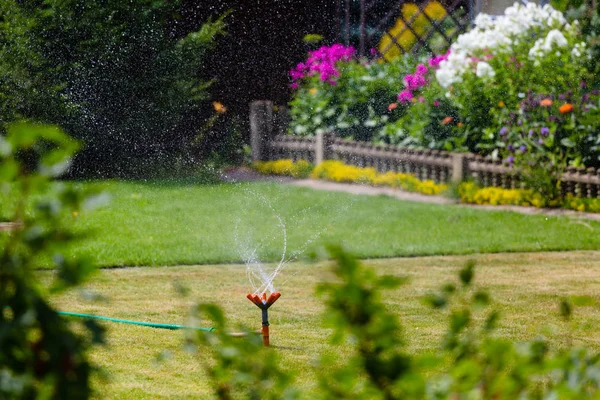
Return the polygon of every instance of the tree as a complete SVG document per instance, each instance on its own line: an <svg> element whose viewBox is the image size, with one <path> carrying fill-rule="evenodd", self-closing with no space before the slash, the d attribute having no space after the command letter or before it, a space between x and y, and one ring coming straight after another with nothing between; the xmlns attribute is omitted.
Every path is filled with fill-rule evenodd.
<svg viewBox="0 0 600 400"><path fill-rule="evenodd" d="M207 52L215 47L217 37L225 33L223 17L209 21L191 31L182 32L182 17L179 13L180 1L136 0L132 1L108 0L93 2L82 0L9 0L1 3L0 39L0 124L23 118L58 124L75 137L83 141L86 147L76 161L75 172L79 174L112 175L128 174L146 160L174 154L193 138L206 119L202 114L201 101L207 99L210 82L202 78L203 61Z"/></svg>

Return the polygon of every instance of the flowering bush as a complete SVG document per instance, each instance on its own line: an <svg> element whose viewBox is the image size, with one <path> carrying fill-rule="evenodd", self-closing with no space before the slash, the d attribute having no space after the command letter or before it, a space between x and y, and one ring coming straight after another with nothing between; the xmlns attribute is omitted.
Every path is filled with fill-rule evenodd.
<svg viewBox="0 0 600 400"><path fill-rule="evenodd" d="M312 164L304 160L299 160L296 162L290 159L280 159L280 160L260 162L256 162L253 166L259 173L276 175L291 176L297 178L307 178L311 173L314 167Z"/></svg>
<svg viewBox="0 0 600 400"><path fill-rule="evenodd" d="M463 182L458 187L458 193L461 202L465 203L483 205L505 205L532 206L538 208L549 206L556 206L581 212L587 212L600 213L600 199L594 198L581 198L568 194L562 201L556 200L549 202L540 194L528 189L505 189L497 187L490 187L482 188L471 182Z"/></svg>
<svg viewBox="0 0 600 400"><path fill-rule="evenodd" d="M379 173L373 168L363 168L350 165L346 165L339 161L329 160L323 162L316 167L306 161L302 160L295 162L289 159L282 159L280 160L254 163L253 167L259 172L266 174L284 175L291 176L298 178L305 178L309 176L315 179L322 179L337 182L358 183L370 184L380 186L387 186L397 188L411 192L416 192L429 195L437 195L447 190L448 186L444 184L437 184L430 180L421 181L413 175L409 174L389 172L385 173Z"/></svg>
<svg viewBox="0 0 600 400"><path fill-rule="evenodd" d="M466 203L482 205L509 205L526 206L543 207L545 203L543 198L538 194L526 189L505 189L497 187L491 187L481 188L472 182L463 182L458 187L458 192L461 202Z"/></svg>
<svg viewBox="0 0 600 400"><path fill-rule="evenodd" d="M370 141L385 124L394 121L403 114L403 107L391 111L388 106L395 97L397 89L402 83L402 77L415 65L410 57L399 58L391 62L382 62L354 58L355 49L337 44L329 47L325 46L310 53L306 62L298 64L290 73L294 90L291 106L291 117L290 130L292 134L304 136L324 132L335 131L338 136L361 140Z"/></svg>
<svg viewBox="0 0 600 400"><path fill-rule="evenodd" d="M316 167L311 175L312 178L329 180L334 182L363 183L367 184L374 181L378 174L374 168L363 168L344 164L339 161L328 160L323 162Z"/></svg>
<svg viewBox="0 0 600 400"><path fill-rule="evenodd" d="M576 197L570 194L568 194L564 200L563 204L563 208L571 209L576 211L585 212L600 213L600 199L594 198L584 198Z"/></svg>
<svg viewBox="0 0 600 400"><path fill-rule="evenodd" d="M519 169L528 187L538 192L548 199L556 199L560 197L560 177L568 164L579 166L583 165L592 166L599 166L600 142L598 136L599 98L597 90L574 97L574 91L570 90L557 97L528 93L516 110L501 109L495 112L498 122L502 126L498 131L498 138L494 146L507 164L512 165Z"/></svg>
<svg viewBox="0 0 600 400"><path fill-rule="evenodd" d="M335 65L339 61L350 61L354 56L356 51L353 47L349 47L339 44L335 44L331 46L323 46L317 50L311 51L306 63L300 63L293 69L289 72L293 81L292 86L294 88L298 87L298 81L309 76L318 76L320 80L333 85L337 84L335 78L339 76L339 72Z"/></svg>
<svg viewBox="0 0 600 400"><path fill-rule="evenodd" d="M416 192L428 195L437 195L447 190L448 186L444 184L437 184L430 180L421 181L413 175L409 174L389 172L385 173L379 173L373 168L363 168L344 164L339 161L330 160L323 162L316 167L310 177L317 179L324 179L337 182L364 183L382 186L388 186L412 192Z"/></svg>
<svg viewBox="0 0 600 400"><path fill-rule="evenodd" d="M581 83L588 81L588 73L585 67L588 58L585 44L578 35L577 23L568 23L563 15L548 5L543 7L530 3L525 6L518 4L507 8L504 15L494 19L482 13L475 20L476 27L467 33L460 35L452 46L447 59L442 61L436 73L437 82L446 90L446 95L456 103L461 121L464 125L463 133L467 149L490 154L496 148L502 123L493 117L505 110L515 110L529 93L558 100L559 96L570 91L574 98L581 99Z"/></svg>
<svg viewBox="0 0 600 400"><path fill-rule="evenodd" d="M395 122L387 124L379 133L377 137L381 142L409 147L423 147L437 149L453 150L462 148L461 138L456 136L454 127L458 124L457 111L451 102L444 96L444 91L435 80L435 72L441 61L446 59L447 55L430 57L426 62L417 65L413 73L407 74L403 77L403 89L397 96L398 103L392 103L393 107L398 104L408 107L408 111L399 117Z"/></svg>
<svg viewBox="0 0 600 400"><path fill-rule="evenodd" d="M350 59L352 53L339 47L311 55L308 64L329 60L329 66L323 68L302 64L293 75L300 84L292 103L292 128L295 134L313 134L319 131L335 131L339 136L404 146L472 152L504 159L506 163L518 169L530 189L545 199L544 205L560 204L560 177L567 165L600 168L600 99L598 95L598 77L590 73L590 46L581 38L578 21L569 22L562 13L547 5L542 7L532 3L522 5L517 3L496 19L482 13L475 19L475 26L470 32L460 35L447 53L427 59L396 58L386 64ZM584 28L594 25L590 21L584 23ZM332 73L331 60L333 60L336 69Z"/></svg>

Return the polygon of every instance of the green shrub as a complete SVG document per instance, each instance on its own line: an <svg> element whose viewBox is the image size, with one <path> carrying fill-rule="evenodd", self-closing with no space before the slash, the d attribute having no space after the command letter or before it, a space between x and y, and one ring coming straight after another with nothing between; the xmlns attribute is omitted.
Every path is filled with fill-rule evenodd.
<svg viewBox="0 0 600 400"><path fill-rule="evenodd" d="M379 60L353 59L354 49L336 45L329 47L323 47L311 53L306 63L302 63L291 72L296 87L291 103L291 116L290 133L301 136L314 135L318 132L335 132L339 136L358 140L371 141L379 130L387 123L394 121L401 115L401 109L393 110L387 108L393 103L405 72L411 69L414 62L410 57L401 57L389 62ZM309 69L311 65L327 65L327 69L323 68L324 72L312 73ZM335 52L340 47L342 51Z"/></svg>
<svg viewBox="0 0 600 400"><path fill-rule="evenodd" d="M57 271L52 289L55 293L78 285L91 275L94 269L89 259L70 257L67 247L77 238L70 226L74 215L82 211L86 203L90 205L99 200L88 196L75 186L50 181L66 171L79 144L54 126L15 123L8 125L6 137L0 137L0 186L4 189L8 187L16 202L10 210L10 220L18 224L11 233L0 232L0 399L44 398L63 399L85 399L91 396L90 377L95 368L86 356L86 350L93 344L103 342L103 328L92 320L84 320L81 327L73 326L57 313L44 296L34 271L41 261L49 260Z"/></svg>

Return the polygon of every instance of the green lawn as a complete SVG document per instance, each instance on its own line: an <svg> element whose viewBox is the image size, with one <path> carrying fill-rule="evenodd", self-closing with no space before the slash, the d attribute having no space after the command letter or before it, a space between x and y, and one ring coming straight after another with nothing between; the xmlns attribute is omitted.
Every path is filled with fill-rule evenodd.
<svg viewBox="0 0 600 400"><path fill-rule="evenodd" d="M386 294L385 301L392 311L400 317L409 352L420 353L437 351L448 322L445 315L424 305L422 298L449 281L457 281L456 274L469 257L477 260L475 285L487 288L501 317L497 334L509 339L528 340L544 334L556 349L573 340L573 345L584 345L596 351L600 351L600 303L597 295L600 291L600 251L574 252L492 254L469 256L450 256L377 260L367 261L378 273L409 277L409 283ZM259 310L244 297L250 288L243 265L203 265L199 266L146 267L102 270L85 288L104 296L108 300L93 302L83 299L76 290L52 299L60 310L95 314L110 317L162 323L185 324L191 306L200 302L213 302L223 308L232 325L243 324L259 330L261 320ZM211 398L210 391L202 366L207 359L205 350L192 354L183 351L184 332L163 330L116 323L103 323L107 328L108 346L94 350L91 355L94 361L104 369L109 379L107 384L95 381L99 399ZM282 368L298 370L297 385L310 392L305 398L309 399L319 372L313 365L323 351L332 350L327 340L329 332L322 324L323 305L314 294L315 284L332 279L327 262L314 264L296 263L285 267L281 281L291 277L287 284L277 286L283 295L270 310L271 342L281 361ZM576 307L570 327L559 318L558 303L564 296L581 305ZM339 362L343 362L350 349L343 346L334 350ZM175 286L182 284L190 290L187 297L178 296ZM39 275L47 285L54 274L40 270ZM171 357L159 362L157 356L167 350Z"/></svg>
<svg viewBox="0 0 600 400"><path fill-rule="evenodd" d="M455 205L436 205L402 201L382 196L374 197L324 192L273 183L255 183L204 185L173 183L143 183L111 181L92 184L102 186L112 197L110 204L104 208L82 213L76 217L76 228L92 233L92 238L77 246L77 251L92 254L100 266L173 265L241 262L252 249L260 259L272 261L281 259L283 244L282 224L287 232L287 257L297 258L319 248L324 242L343 243L346 248L361 258L502 252L600 249L600 223L539 215L524 215L512 212L479 210Z"/></svg>

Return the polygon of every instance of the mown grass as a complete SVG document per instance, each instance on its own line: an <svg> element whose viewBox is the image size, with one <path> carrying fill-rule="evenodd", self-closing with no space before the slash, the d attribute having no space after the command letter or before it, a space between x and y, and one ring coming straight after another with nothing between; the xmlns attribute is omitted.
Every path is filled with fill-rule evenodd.
<svg viewBox="0 0 600 400"><path fill-rule="evenodd" d="M378 273L409 277L409 283L385 294L384 299L390 309L401 318L408 351L419 354L438 351L447 322L445 315L424 305L421 298L449 281L457 281L456 274L469 257L477 261L475 284L488 289L493 299L493 306L501 312L501 320L497 334L508 339L527 340L543 334L557 348L570 344L587 346L596 351L600 350L600 334L596 328L600 323L600 251L494 254L468 256L445 256L367 261ZM106 301L92 302L84 300L75 292L52 298L53 302L60 310L95 314L117 318L166 323L185 323L190 308L197 303L212 302L223 308L232 325L243 324L256 329L260 328L260 311L244 297L250 289L244 265L205 265L201 266L176 266L164 268L103 269L85 288L105 296ZM108 374L108 384L96 380L97 399L211 398L210 388L201 365L209 359L206 349L191 354L183 350L184 332L163 330L107 322L108 346L92 351L92 358ZM315 264L294 263L287 266L275 282L283 297L270 309L271 341L284 369L298 371L297 384L307 391L307 400L314 392L319 370L313 366L322 352L334 350L340 363L350 351L347 345L333 349L326 340L330 331L322 324L323 305L314 295L315 286L320 282L332 280L328 261ZM558 303L564 296L581 305L575 308L573 321L567 325L558 315ZM189 295L182 297L175 288L181 284L189 288ZM52 272L39 271L39 275L46 284L51 280ZM167 351L171 356L160 362L158 355Z"/></svg>
<svg viewBox="0 0 600 400"><path fill-rule="evenodd" d="M460 206L425 204L398 200L383 196L376 197L324 192L273 183L253 183L202 185L163 182L153 183L109 181L86 184L103 187L112 197L110 204L100 209L82 213L75 218L77 229L91 234L91 238L77 245L76 251L91 254L100 266L173 265L241 262L253 249L260 260L273 261L281 259L283 248L283 225L287 234L287 256L299 257L320 248L323 243L344 243L345 247L361 258L505 252L600 249L600 223L539 215L524 215L512 212L480 210Z"/></svg>

